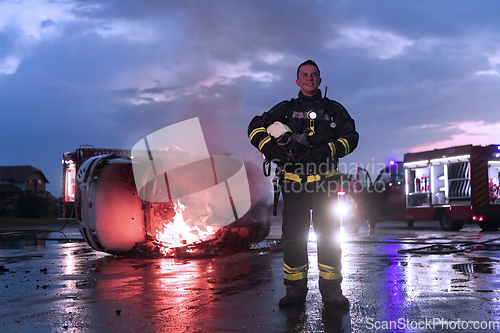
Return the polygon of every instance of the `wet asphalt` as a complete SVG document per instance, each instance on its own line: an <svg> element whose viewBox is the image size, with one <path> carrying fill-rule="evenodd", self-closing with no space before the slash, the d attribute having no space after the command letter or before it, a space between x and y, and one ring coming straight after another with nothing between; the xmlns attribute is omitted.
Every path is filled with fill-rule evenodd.
<svg viewBox="0 0 500 333"><path fill-rule="evenodd" d="M219 257L194 259L150 259L118 257L92 250L83 240L75 226L46 226L36 231L1 230L0 235L0 332L306 332L500 332L500 280L498 275L500 259L500 232L483 233L477 225L467 225L459 232L442 232L437 222L416 222L412 230L399 222L383 222L371 231L363 222L343 226L343 291L351 302L349 312L323 306L317 285L318 272L315 244L312 240L309 247L309 292L305 306L281 310L277 303L284 294L282 252L270 252L264 242L254 249Z"/></svg>

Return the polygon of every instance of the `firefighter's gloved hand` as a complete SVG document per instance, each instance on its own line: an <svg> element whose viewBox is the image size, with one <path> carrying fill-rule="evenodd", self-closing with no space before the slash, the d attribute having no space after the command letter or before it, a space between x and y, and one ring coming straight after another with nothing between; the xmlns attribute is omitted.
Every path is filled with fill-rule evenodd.
<svg viewBox="0 0 500 333"><path fill-rule="evenodd" d="M262 150L262 152L266 158L267 162L273 162L279 165L282 165L286 163L286 158L283 152L274 141L271 140L271 141L266 144Z"/></svg>
<svg viewBox="0 0 500 333"><path fill-rule="evenodd" d="M308 159L310 155L311 151L311 145L307 138L306 134L294 134L291 138L289 146L289 150L286 154L294 161L304 161Z"/></svg>
<svg viewBox="0 0 500 333"><path fill-rule="evenodd" d="M323 163L327 161L327 160L330 156L330 149L326 146L318 146L313 148L312 147L311 154L315 163Z"/></svg>

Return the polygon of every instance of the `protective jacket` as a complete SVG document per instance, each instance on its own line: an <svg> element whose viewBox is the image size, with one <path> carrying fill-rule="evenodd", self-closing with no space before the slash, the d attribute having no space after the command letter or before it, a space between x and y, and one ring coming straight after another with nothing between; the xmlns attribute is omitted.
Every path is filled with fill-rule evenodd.
<svg viewBox="0 0 500 333"><path fill-rule="evenodd" d="M311 145L311 153L300 161L287 161L293 164L286 171L304 175L319 174L328 171L317 167L326 166L328 170L336 170L339 158L346 156L357 147L359 136L355 128L355 123L346 110L339 102L323 97L319 89L317 94L311 97L306 96L299 91L298 98L281 102L260 116L255 116L250 123L248 129L248 135L251 143L269 159L270 158L279 164L287 162L277 156L278 148L276 143L266 130L268 126L277 121L286 124L294 133L304 133Z"/></svg>

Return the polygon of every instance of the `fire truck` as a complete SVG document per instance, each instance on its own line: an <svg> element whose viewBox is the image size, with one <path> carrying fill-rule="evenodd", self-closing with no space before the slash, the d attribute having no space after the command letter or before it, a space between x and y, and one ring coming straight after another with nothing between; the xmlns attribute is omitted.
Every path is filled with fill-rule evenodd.
<svg viewBox="0 0 500 333"><path fill-rule="evenodd" d="M405 154L402 162L393 161L383 169L373 182L366 168L358 168L355 187L359 217L367 219L371 228L375 227L377 222L390 220L407 222L409 227L413 227L415 221L439 221L441 228L448 231L459 231L465 223L472 224L476 223L485 231L494 231L500 227L500 145L477 146L471 145L465 145Z"/></svg>
<svg viewBox="0 0 500 333"><path fill-rule="evenodd" d="M118 255L128 254L138 244L157 239L159 227L173 227L176 217L184 216L177 230L168 230L181 240L179 246L190 244L183 233L188 226L199 242L202 228L210 222L217 222L224 218L228 221L234 221L222 229L239 231L238 239L233 241L247 244L261 242L269 233L272 219L273 197L273 187L271 182L262 176L262 169L249 162L230 155L215 155L205 160L195 163L179 163L178 167L170 172L178 180L176 189L170 182L169 194L174 191L186 194L195 188L196 195L186 195L181 198L192 197L181 203L175 200L168 202L142 200L140 191L136 188L131 150L95 148L91 146L81 146L76 151L63 153L64 218L76 218L80 232L89 245L96 250ZM245 214L237 214L238 200L237 193L226 189L234 185L243 186L235 175L248 177L250 197L249 210L238 210ZM220 164L237 160L242 167L243 172L230 172ZM170 161L181 161L184 151L164 151L164 157ZM148 190L157 191L162 188L158 182L167 179L166 175L147 182ZM152 165L146 152L145 156L134 156L137 159L145 158L144 171ZM209 186L216 187L217 194L226 193L226 198L208 191ZM228 210L223 206L224 202L229 202L233 209ZM232 237L225 232L219 239ZM224 180L223 175L231 177Z"/></svg>
<svg viewBox="0 0 500 333"><path fill-rule="evenodd" d="M70 219L75 219L75 203L77 190L76 177L77 172L83 163L92 157L113 154L125 158L130 158L130 150L118 149L111 149L95 148L91 145L81 145L76 151L63 153L62 161L63 171L63 218Z"/></svg>

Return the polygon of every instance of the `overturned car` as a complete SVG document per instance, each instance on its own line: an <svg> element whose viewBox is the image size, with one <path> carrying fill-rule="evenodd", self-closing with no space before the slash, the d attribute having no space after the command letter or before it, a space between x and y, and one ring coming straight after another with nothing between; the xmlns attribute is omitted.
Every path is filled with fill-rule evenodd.
<svg viewBox="0 0 500 333"><path fill-rule="evenodd" d="M262 168L231 155L208 155L206 148L196 156L174 145L156 150L149 136L150 141L142 140L131 150L85 148L81 146L76 152L63 154L66 217L74 216L83 237L93 249L116 255L134 255L150 257L193 256L207 256L220 254L225 251L247 249L253 244L263 241L269 233L272 218L273 188L271 181L262 175ZM191 143L200 151L200 141Z"/></svg>
<svg viewBox="0 0 500 333"><path fill-rule="evenodd" d="M171 150L162 152L163 161L162 165L169 165L166 172L160 167L152 168L148 155L124 157L114 153L93 156L87 159L77 168L75 187L75 215L81 234L93 249L116 255L131 255L151 257L183 257L216 255L229 251L247 249L253 244L263 241L269 233L272 217L273 193L272 183L262 175L262 169L237 157L229 155L216 155L193 162L189 159L183 160L180 151ZM245 198L240 189L248 186L249 198Z"/></svg>

